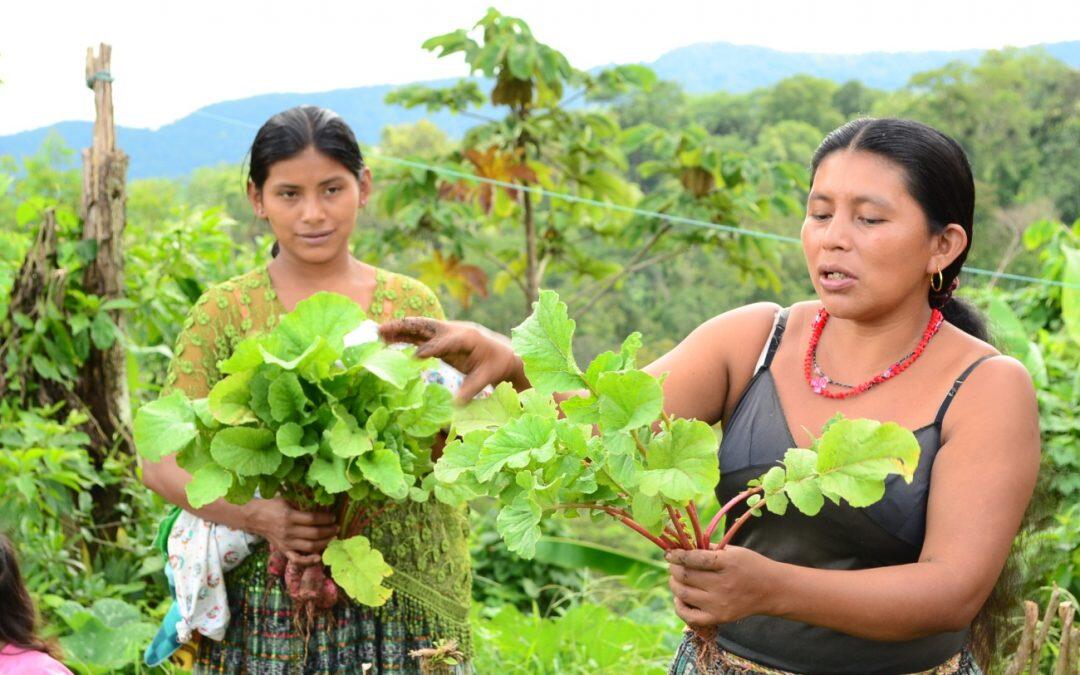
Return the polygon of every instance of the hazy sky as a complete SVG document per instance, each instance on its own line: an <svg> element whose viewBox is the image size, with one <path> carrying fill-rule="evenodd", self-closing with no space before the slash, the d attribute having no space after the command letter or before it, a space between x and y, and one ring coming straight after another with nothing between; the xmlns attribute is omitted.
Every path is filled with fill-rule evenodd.
<svg viewBox="0 0 1080 675"><path fill-rule="evenodd" d="M651 61L669 49L699 42L724 41L765 46L781 50L832 53L993 48L1080 39L1080 0L1026 0L1020 3L997 0L719 0L541 0L392 0L377 3L360 0L184 0L180 2L96 0L11 0L0 17L0 135L66 120L93 118L93 100L83 81L86 47L104 41L113 44L116 118L121 125L156 128L210 103L264 93L315 91L382 83L398 83L465 74L460 58L438 60L419 46L427 37L474 24L490 5L529 22L538 38L563 51L581 69L613 62Z"/></svg>

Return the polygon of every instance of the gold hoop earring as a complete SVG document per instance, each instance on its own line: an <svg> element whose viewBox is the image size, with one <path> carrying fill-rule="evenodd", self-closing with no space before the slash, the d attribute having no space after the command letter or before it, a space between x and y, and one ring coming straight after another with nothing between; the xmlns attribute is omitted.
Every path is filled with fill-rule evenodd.
<svg viewBox="0 0 1080 675"><path fill-rule="evenodd" d="M944 286L943 275L939 267L939 270L931 275L931 287L934 292L940 293Z"/></svg>

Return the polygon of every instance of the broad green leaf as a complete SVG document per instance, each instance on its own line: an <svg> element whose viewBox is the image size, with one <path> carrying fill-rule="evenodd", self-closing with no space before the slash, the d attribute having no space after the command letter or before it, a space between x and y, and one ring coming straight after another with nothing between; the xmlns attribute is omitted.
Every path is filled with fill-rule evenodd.
<svg viewBox="0 0 1080 675"><path fill-rule="evenodd" d="M405 412L399 418L398 423L405 432L416 437L425 437L434 435L448 425L453 414L453 398L449 390L441 386L435 385L428 385L424 390L422 406Z"/></svg>
<svg viewBox="0 0 1080 675"><path fill-rule="evenodd" d="M406 352L397 349L385 348L371 354L368 358L363 361L362 367L381 379L400 389L419 374L423 364Z"/></svg>
<svg viewBox="0 0 1080 675"><path fill-rule="evenodd" d="M243 427L231 427L222 429L216 433L211 443L210 452L216 462L241 476L254 476L274 473L279 465L283 456L276 450L274 433L268 430Z"/></svg>
<svg viewBox="0 0 1080 675"><path fill-rule="evenodd" d="M368 539L362 536L355 536L345 540L336 539L330 542L322 556L324 563L330 567L332 579L353 599L363 605L375 607L382 606L392 594L392 589L383 586L383 580L392 574L393 570L385 562L381 553L372 547Z"/></svg>
<svg viewBox="0 0 1080 675"><path fill-rule="evenodd" d="M463 473L472 473L477 466L479 454L483 445L484 440L489 436L488 432L482 430L472 432L452 441L446 445L441 456L434 467L434 474L439 481L445 483L453 483L459 479Z"/></svg>
<svg viewBox="0 0 1080 675"><path fill-rule="evenodd" d="M453 429L455 433L463 436L479 429L494 429L520 416L521 412L518 394L510 383L504 382L498 385L489 397L481 399L475 399L466 404L455 409L453 413Z"/></svg>
<svg viewBox="0 0 1080 675"><path fill-rule="evenodd" d="M268 392L268 401L273 419L280 423L303 413L307 399L299 380L293 372L285 372L280 375L270 384Z"/></svg>
<svg viewBox="0 0 1080 675"><path fill-rule="evenodd" d="M329 459L319 456L312 460L308 473L308 477L317 484L323 487L328 494L337 494L349 490L352 485L346 473L346 460L336 456Z"/></svg>
<svg viewBox="0 0 1080 675"><path fill-rule="evenodd" d="M824 498L818 485L816 475L817 455L813 450L798 448L788 449L785 454L783 462L786 470L786 481L784 487L785 492L793 505L802 513L809 516L815 516L823 506Z"/></svg>
<svg viewBox="0 0 1080 675"><path fill-rule="evenodd" d="M646 496L660 495L675 502L682 503L703 498L711 494L719 478L716 437L709 425L704 422L674 419L670 427L654 437L649 444L639 488Z"/></svg>
<svg viewBox="0 0 1080 675"><path fill-rule="evenodd" d="M597 391L599 398L599 425L605 432L629 430L650 424L659 417L663 406L663 393L660 383L650 375L641 371L632 371L604 373L598 378Z"/></svg>
<svg viewBox="0 0 1080 675"><path fill-rule="evenodd" d="M268 340L268 351L281 359L293 359L305 353L319 337L341 356L344 336L359 326L367 318L358 304L345 296L327 292L319 292L298 303L293 311L285 315L272 333L272 339Z"/></svg>
<svg viewBox="0 0 1080 675"><path fill-rule="evenodd" d="M177 453L176 457L177 465L189 473L193 474L203 466L214 461L209 451L208 442L201 438L197 438L195 442L188 445Z"/></svg>
<svg viewBox="0 0 1080 675"><path fill-rule="evenodd" d="M144 405L137 412L133 425L135 445L141 455L150 461L157 462L164 456L177 452L188 446L196 437L195 415L190 403L182 392L177 391Z"/></svg>
<svg viewBox="0 0 1080 675"><path fill-rule="evenodd" d="M595 390L600 375L609 372L617 371L622 369L623 359L621 355L611 351L606 351L601 353L590 363L583 376L589 387Z"/></svg>
<svg viewBox="0 0 1080 675"><path fill-rule="evenodd" d="M264 362L263 353L260 347L259 338L250 338L239 342L229 358L218 364L219 372L224 375L229 375L256 368Z"/></svg>
<svg viewBox="0 0 1080 675"><path fill-rule="evenodd" d="M408 494L409 488L403 473L398 455L391 450L380 448L356 458L356 464L361 470L365 478L374 485L384 494L394 499L404 499Z"/></svg>
<svg viewBox="0 0 1080 675"><path fill-rule="evenodd" d="M357 457L371 451L373 447L373 440L366 431L358 428L353 418L346 413L343 417L337 418L330 430L328 440L330 448L334 455L343 458Z"/></svg>
<svg viewBox="0 0 1080 675"><path fill-rule="evenodd" d="M566 399L559 405L568 420L576 424L593 425L598 423L600 418L599 411L599 403L595 396L577 396Z"/></svg>
<svg viewBox="0 0 1080 675"><path fill-rule="evenodd" d="M299 457L316 453L319 447L315 444L304 445L303 443L304 429L294 422L288 422L280 427L277 431L276 436L276 441L279 452L287 457Z"/></svg>
<svg viewBox="0 0 1080 675"><path fill-rule="evenodd" d="M477 458L476 473L481 482L487 481L506 466L517 469L526 467L532 458L542 462L548 460L553 456L556 436L554 425L551 421L535 415L525 415L508 423L499 429L487 439Z"/></svg>
<svg viewBox="0 0 1080 675"><path fill-rule="evenodd" d="M216 420L227 425L240 425L255 422L257 418L249 405L250 401L250 383L256 371L248 370L224 378L218 381L210 391L208 399L210 410Z"/></svg>
<svg viewBox="0 0 1080 675"><path fill-rule="evenodd" d="M815 443L818 455L817 470L821 477L819 485L823 493L833 499L842 498L855 507L867 506L879 500L884 494L884 479L891 474L899 474L910 484L919 460L920 448L914 434L894 423L882 423L867 419L844 419L834 423Z"/></svg>
<svg viewBox="0 0 1080 675"><path fill-rule="evenodd" d="M638 491L632 498L631 510L634 520L656 535L663 530L664 505L660 497L655 495L650 496Z"/></svg>
<svg viewBox="0 0 1080 675"><path fill-rule="evenodd" d="M774 466L761 477L761 483L764 490L765 506L769 511L778 515L783 515L786 511L788 504L788 499L784 493L785 478L786 474L784 468L778 466Z"/></svg>
<svg viewBox="0 0 1080 675"><path fill-rule="evenodd" d="M622 369L631 369L636 367L636 356L642 345L642 335L638 332L634 332L627 337L622 344L620 352L623 362Z"/></svg>
<svg viewBox="0 0 1080 675"><path fill-rule="evenodd" d="M581 388L586 386L573 356L571 343L576 323L568 317L566 305L559 300L554 291L541 291L539 299L534 305L534 311L525 321L512 331L512 342L514 349L523 359L526 375L535 389L544 394Z"/></svg>
<svg viewBox="0 0 1080 675"><path fill-rule="evenodd" d="M225 496L232 485L233 477L228 470L214 463L210 463L205 465L193 474L192 478L186 486L186 493L188 500L193 508L199 509Z"/></svg>
<svg viewBox="0 0 1080 675"><path fill-rule="evenodd" d="M530 496L528 492L521 492L510 504L503 507L500 511L496 521L496 528L506 544L509 550L528 560L534 556L536 544L542 534L539 525L542 513L540 507Z"/></svg>

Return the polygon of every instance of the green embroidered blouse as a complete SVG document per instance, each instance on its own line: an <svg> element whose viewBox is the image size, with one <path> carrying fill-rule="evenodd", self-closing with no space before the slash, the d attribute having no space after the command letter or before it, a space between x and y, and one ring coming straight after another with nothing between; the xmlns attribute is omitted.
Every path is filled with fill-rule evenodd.
<svg viewBox="0 0 1080 675"><path fill-rule="evenodd" d="M471 594L471 572L468 545L468 523L464 512L433 500L422 504L409 501L392 507L365 533L394 570L386 583L429 616L435 626L441 626L467 648L469 641L468 617ZM229 357L238 341L273 328L286 311L275 291L266 266L211 287L196 301L179 335L162 394L178 389L191 398L205 397L220 378L216 363ZM407 276L376 269L376 287L367 317L377 322L410 316L445 318L437 298L427 286Z"/></svg>

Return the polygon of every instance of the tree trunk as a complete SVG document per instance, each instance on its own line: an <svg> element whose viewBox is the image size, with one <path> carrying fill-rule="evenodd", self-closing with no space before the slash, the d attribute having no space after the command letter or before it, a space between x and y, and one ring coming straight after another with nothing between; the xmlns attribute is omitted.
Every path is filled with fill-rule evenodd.
<svg viewBox="0 0 1080 675"><path fill-rule="evenodd" d="M102 302L123 297L123 233L125 225L125 182L128 156L116 147L110 68L111 46L102 43L97 57L90 48L87 54L86 79L95 96L96 116L91 147L83 151L83 188L81 210L83 221L83 239L97 241L97 256L86 268L83 281L84 291L102 297ZM129 454L133 452L130 433L131 416L123 340L119 337L105 350L93 348L81 372L75 391L96 423L88 426L96 467L100 470L108 457L115 451ZM120 496L119 485L94 488L94 514L97 522L113 522ZM114 309L109 315L123 334L123 315Z"/></svg>

